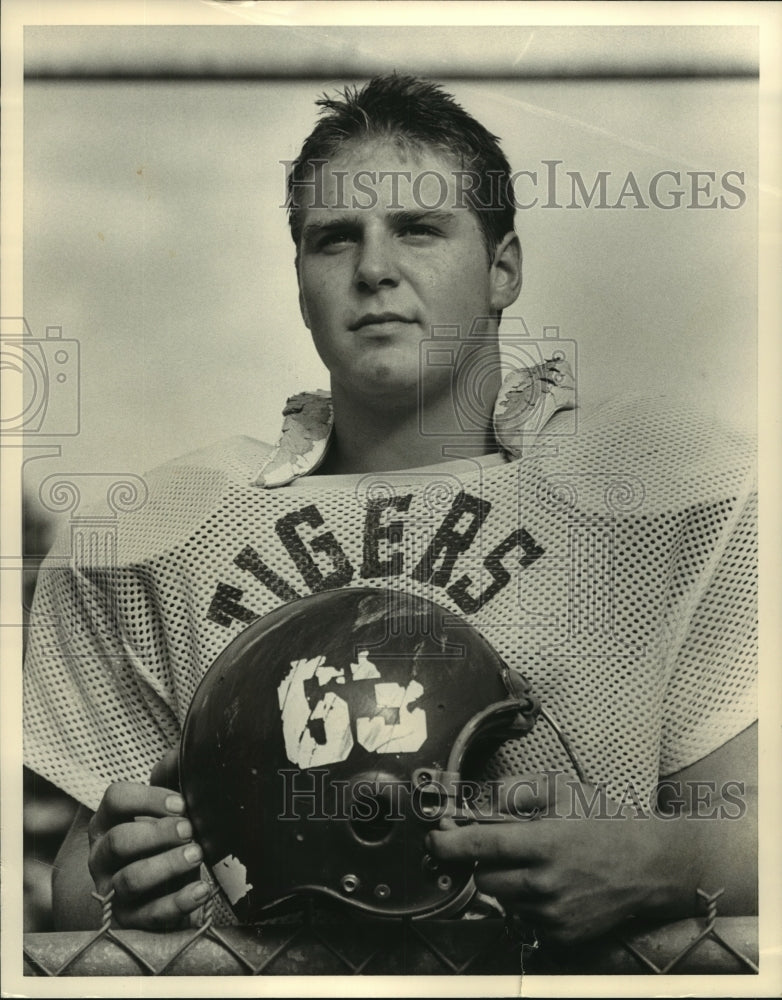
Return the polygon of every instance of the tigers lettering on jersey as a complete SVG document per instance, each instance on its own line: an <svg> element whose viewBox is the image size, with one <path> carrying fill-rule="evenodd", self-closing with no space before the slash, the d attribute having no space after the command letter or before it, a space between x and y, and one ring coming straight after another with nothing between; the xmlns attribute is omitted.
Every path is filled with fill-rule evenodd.
<svg viewBox="0 0 782 1000"><path fill-rule="evenodd" d="M311 593L348 586L355 578L392 578L408 573L412 580L444 590L463 613L474 614L495 597L511 581L511 572L506 564L515 553L515 566L523 570L540 558L545 551L524 527L514 528L484 556L482 566L490 575L491 583L475 593L474 581L468 573L455 574L458 562L472 547L492 508L490 502L462 491L456 495L450 508L413 566L405 566L405 554L401 546L405 525L397 515L408 511L414 494L367 499L363 527L363 554L360 566L353 565L333 531L326 530L305 541L299 530L303 526L315 529L327 527L317 505L309 504L278 518L274 527L296 570ZM286 603L304 595L269 566L252 546L247 545L234 557L234 564L249 573L277 597ZM241 602L245 593L239 588L219 582L206 613L210 620L228 628L233 620L248 624L259 616ZM330 570L325 573L314 556L326 557Z"/></svg>

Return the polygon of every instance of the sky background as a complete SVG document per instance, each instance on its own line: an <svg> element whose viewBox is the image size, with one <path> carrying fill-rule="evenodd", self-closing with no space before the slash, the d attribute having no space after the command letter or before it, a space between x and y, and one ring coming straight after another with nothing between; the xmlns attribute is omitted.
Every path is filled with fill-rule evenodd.
<svg viewBox="0 0 782 1000"><path fill-rule="evenodd" d="M541 204L546 196L544 160L561 160L559 202L570 202L567 171L578 171L590 189L599 171L608 171L608 204L615 203L631 170L648 204L648 184L658 171L695 171L710 171L717 180L700 200L739 200L719 183L726 171L741 172L746 200L739 209L636 209L628 196L625 209L531 209L519 211L517 225L524 251L524 287L504 326L510 357L520 317L534 337L551 325L578 344L579 405L586 409L621 391L648 391L672 401L693 400L742 425L753 424L756 404L757 259L757 81L747 77L632 77L628 73L706 68L743 71L752 64L753 31L611 32L607 29L482 29L480 44L473 29L430 29L268 28L240 29L64 28L27 29L24 104L24 313L34 338L45 339L47 326L62 327L62 337L79 341L79 434L57 438L61 455L27 460L25 484L32 502L48 476L79 472L84 492L104 474L142 473L167 459L237 433L273 441L287 396L329 384L299 314L292 250L284 209L284 161L293 159L316 119L315 98L381 69L431 70L468 110L499 136L514 170L537 170ZM54 430L56 413L72 410L76 399L53 384L47 432ZM41 347L53 372L52 344Z"/></svg>

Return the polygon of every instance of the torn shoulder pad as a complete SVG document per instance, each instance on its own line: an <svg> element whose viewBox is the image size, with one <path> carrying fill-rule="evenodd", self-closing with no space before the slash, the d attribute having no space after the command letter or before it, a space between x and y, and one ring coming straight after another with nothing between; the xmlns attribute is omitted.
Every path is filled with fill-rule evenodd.
<svg viewBox="0 0 782 1000"><path fill-rule="evenodd" d="M513 459L518 459L533 443L553 415L560 410L569 410L575 408L575 379L569 362L563 358L555 358L533 366L519 368L510 372L503 381L493 409L493 428L496 440L503 452Z"/></svg>
<svg viewBox="0 0 782 1000"><path fill-rule="evenodd" d="M333 428L333 410L330 392L317 390L312 392L305 392L289 397L283 410L283 425L278 441L262 465L254 485L268 488L286 485L295 479L310 473L318 467L324 458Z"/></svg>

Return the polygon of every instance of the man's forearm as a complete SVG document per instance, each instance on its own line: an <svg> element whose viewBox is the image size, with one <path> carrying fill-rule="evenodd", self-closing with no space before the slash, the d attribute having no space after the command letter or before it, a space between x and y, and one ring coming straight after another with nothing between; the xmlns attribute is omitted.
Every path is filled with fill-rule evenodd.
<svg viewBox="0 0 782 1000"><path fill-rule="evenodd" d="M99 902L92 897L95 887L88 866L89 851L88 824L92 814L86 807L80 806L55 860L52 884L53 923L56 931L97 929L101 926L102 908Z"/></svg>
<svg viewBox="0 0 782 1000"><path fill-rule="evenodd" d="M658 915L666 919L684 918L705 911L705 901L700 898L698 890L711 896L722 890L717 901L717 912L723 915L750 915L758 913L757 826L756 789L745 787L742 794L726 800L720 797L710 798L707 808L702 799L700 808L666 818L652 817L652 834L658 841L656 854L660 868L661 891L650 896L649 915Z"/></svg>
<svg viewBox="0 0 782 1000"><path fill-rule="evenodd" d="M697 900L698 888L710 894L724 890L717 903L718 912L725 915L750 915L758 912L758 867L757 728L753 725L704 759L662 780L658 792L658 817L654 820L656 833L660 838L662 863L669 865L671 875L680 880L679 902L683 907Z"/></svg>

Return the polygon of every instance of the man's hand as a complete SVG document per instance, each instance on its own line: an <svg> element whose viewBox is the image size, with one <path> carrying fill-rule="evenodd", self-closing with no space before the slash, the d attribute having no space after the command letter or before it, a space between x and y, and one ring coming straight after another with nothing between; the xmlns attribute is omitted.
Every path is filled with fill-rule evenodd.
<svg viewBox="0 0 782 1000"><path fill-rule="evenodd" d="M204 903L209 893L209 886L198 878L202 852L192 839L192 827L184 815L184 803L181 797L170 789L127 783L116 783L108 788L88 827L90 848L89 869L99 893L104 896L113 888L112 912L119 926L159 931L176 929L187 925L188 915Z"/></svg>
<svg viewBox="0 0 782 1000"><path fill-rule="evenodd" d="M478 890L499 900L507 908L532 925L541 938L562 944L597 936L638 911L664 906L677 887L669 884L671 867L664 858L668 843L664 821L648 817L638 807L621 806L597 790L560 776L557 781L539 773L508 780L499 788L498 806L506 821L473 822L461 827L448 818L430 836L431 851L444 861L476 861L475 883Z"/></svg>
<svg viewBox="0 0 782 1000"><path fill-rule="evenodd" d="M505 780L496 801L497 812L508 817L503 821L475 822L462 826L447 818L429 836L430 851L442 860L476 862L475 881L478 890L494 897L534 928L540 938L561 945L600 936L632 915L665 922L701 913L698 889L711 893L725 887L718 909L724 915L757 913L756 846L757 842L756 781L752 766L754 726L693 766L666 780L683 790L681 807L675 810L665 801L656 814L644 811L636 800L618 803L578 781L535 774ZM741 780L741 810L736 797L722 799L719 793L733 778ZM714 790L709 804L694 798L704 788Z"/></svg>
<svg viewBox="0 0 782 1000"><path fill-rule="evenodd" d="M171 751L153 770L151 785L122 782L109 785L94 815L81 806L56 862L57 874L54 885L55 918L58 929L79 929L99 925L100 911L89 895L93 889L105 897L113 888L112 913L116 924L123 927L155 931L172 930L188 926L189 915L206 901L211 888L200 879L201 848L192 840L193 830L185 815L185 804L177 790L176 751ZM167 785L153 784L165 780Z"/></svg>

